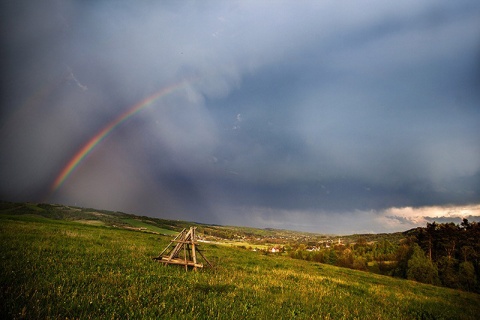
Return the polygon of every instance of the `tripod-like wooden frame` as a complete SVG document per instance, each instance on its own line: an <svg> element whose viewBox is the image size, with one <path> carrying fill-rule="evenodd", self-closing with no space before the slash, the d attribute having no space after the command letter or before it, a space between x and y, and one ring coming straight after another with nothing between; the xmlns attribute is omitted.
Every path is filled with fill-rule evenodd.
<svg viewBox="0 0 480 320"><path fill-rule="evenodd" d="M159 255L160 256L153 258L166 265L171 264L180 265L184 265L187 271L189 266L196 270L199 268L203 268L203 264L198 262L196 254L198 252L206 263L211 267L212 267L211 263L206 259L202 252L198 249L198 245L196 241L196 237L195 233L196 227L190 227L190 230L183 229ZM183 259L180 255L183 250Z"/></svg>

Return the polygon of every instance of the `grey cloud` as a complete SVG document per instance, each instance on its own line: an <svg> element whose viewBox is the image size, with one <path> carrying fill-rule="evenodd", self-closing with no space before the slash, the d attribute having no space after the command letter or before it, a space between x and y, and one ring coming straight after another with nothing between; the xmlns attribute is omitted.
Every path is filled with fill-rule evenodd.
<svg viewBox="0 0 480 320"><path fill-rule="evenodd" d="M339 3L335 1L296 3L285 1L274 3L253 1L225 2L184 2L53 1L46 4L2 3L2 90L0 175L0 193L3 198L32 200L45 199L57 174L84 144L125 111L162 88L186 79L189 83L158 100L117 127L83 161L50 200L125 211L209 222L285 225L304 229L313 221L320 224L335 216L340 224L330 228L338 230L360 217L377 221L374 213L390 207L478 203L480 169L478 87L480 7L472 2L405 1L394 5L381 1Z"/></svg>

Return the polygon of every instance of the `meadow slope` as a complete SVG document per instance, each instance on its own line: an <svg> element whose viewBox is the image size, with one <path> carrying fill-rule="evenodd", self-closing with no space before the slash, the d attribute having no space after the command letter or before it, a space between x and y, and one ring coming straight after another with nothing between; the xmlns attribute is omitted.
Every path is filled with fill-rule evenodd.
<svg viewBox="0 0 480 320"><path fill-rule="evenodd" d="M165 267L152 260L169 242L172 236L142 232L93 223L50 219L32 213L19 215L3 210L0 216L0 317L4 319L75 318L107 318L130 319L151 318L288 319L476 319L480 311L480 295L316 263L291 259L285 256L267 255L235 247L207 244L201 244L205 254L215 265L214 269L203 269L197 272L185 272L184 268L172 266Z"/></svg>

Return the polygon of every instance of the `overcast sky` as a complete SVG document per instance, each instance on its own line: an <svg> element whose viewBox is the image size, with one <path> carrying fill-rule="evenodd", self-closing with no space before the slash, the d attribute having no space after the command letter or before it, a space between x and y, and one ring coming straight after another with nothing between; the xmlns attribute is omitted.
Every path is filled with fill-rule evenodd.
<svg viewBox="0 0 480 320"><path fill-rule="evenodd" d="M250 1L0 1L1 44L0 198L4 200L59 203L166 218L229 225L281 228L339 234L402 231L436 221L480 220L480 2L472 1ZM61 173L103 129L104 134L67 175Z"/></svg>

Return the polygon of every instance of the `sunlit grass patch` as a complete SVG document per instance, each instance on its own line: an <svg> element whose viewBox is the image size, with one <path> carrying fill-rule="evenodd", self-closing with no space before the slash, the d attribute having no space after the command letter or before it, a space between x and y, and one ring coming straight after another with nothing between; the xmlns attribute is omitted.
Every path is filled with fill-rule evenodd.
<svg viewBox="0 0 480 320"><path fill-rule="evenodd" d="M98 220L74 220L73 222L81 223L83 224L97 226L102 226L106 224L102 221Z"/></svg>
<svg viewBox="0 0 480 320"><path fill-rule="evenodd" d="M141 232L142 230L155 232L160 234L169 235L174 235L178 233L177 231L169 230L170 229L161 228L152 224L153 223L147 223L142 221L138 219L122 219L122 221L136 228L140 228L139 229Z"/></svg>

